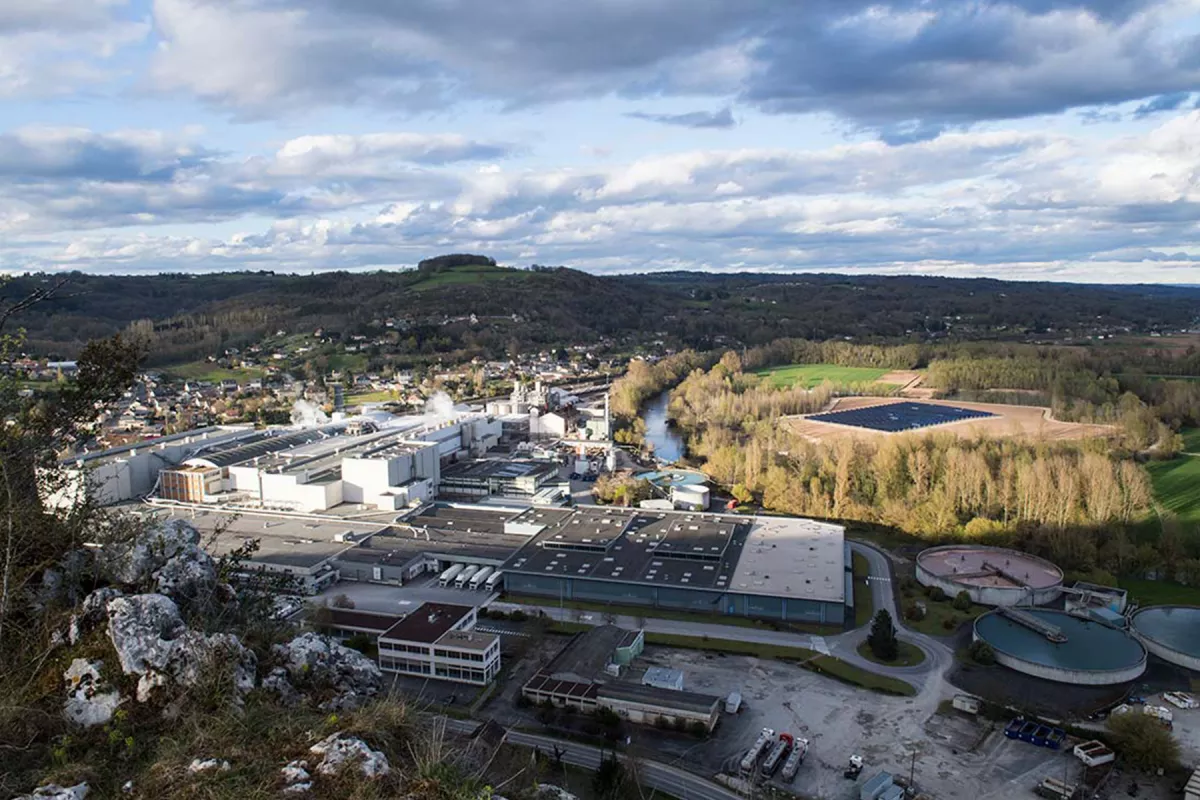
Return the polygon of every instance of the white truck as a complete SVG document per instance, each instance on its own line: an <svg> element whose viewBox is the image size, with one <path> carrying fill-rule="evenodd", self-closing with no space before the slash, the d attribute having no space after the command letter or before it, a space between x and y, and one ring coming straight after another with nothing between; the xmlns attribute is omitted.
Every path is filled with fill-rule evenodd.
<svg viewBox="0 0 1200 800"><path fill-rule="evenodd" d="M487 591L495 591L502 579L503 573L498 570L489 575L485 583Z"/></svg>
<svg viewBox="0 0 1200 800"><path fill-rule="evenodd" d="M1089 768L1109 763L1115 759L1115 752L1098 740L1091 740L1075 746L1073 750L1074 755Z"/></svg>
<svg viewBox="0 0 1200 800"><path fill-rule="evenodd" d="M463 569L462 564L456 564L445 570L439 577L438 583L440 587L445 587L449 585Z"/></svg>
<svg viewBox="0 0 1200 800"><path fill-rule="evenodd" d="M758 737L754 743L744 756L739 765L743 775L751 775L758 760L764 751L774 738L775 734L775 730L768 728L763 728Z"/></svg>
<svg viewBox="0 0 1200 800"><path fill-rule="evenodd" d="M809 740L804 738L796 737L793 748L783 765L781 777L786 782L792 781L796 776L806 754L809 746Z"/></svg>
<svg viewBox="0 0 1200 800"><path fill-rule="evenodd" d="M478 590L484 583L486 579L492 572L493 568L489 566L484 566L474 573L470 579L469 585L472 590Z"/></svg>
<svg viewBox="0 0 1200 800"><path fill-rule="evenodd" d="M761 766L761 774L767 778L771 777L791 751L794 744L794 737L790 734L785 732L780 734L778 739L771 748Z"/></svg>
<svg viewBox="0 0 1200 800"><path fill-rule="evenodd" d="M1180 709L1194 709L1200 707L1200 703L1191 695L1184 692L1169 691L1163 693L1163 699Z"/></svg>
<svg viewBox="0 0 1200 800"><path fill-rule="evenodd" d="M479 568L474 565L466 565L458 575L455 580L455 588L461 589L465 587L467 583L478 570Z"/></svg>

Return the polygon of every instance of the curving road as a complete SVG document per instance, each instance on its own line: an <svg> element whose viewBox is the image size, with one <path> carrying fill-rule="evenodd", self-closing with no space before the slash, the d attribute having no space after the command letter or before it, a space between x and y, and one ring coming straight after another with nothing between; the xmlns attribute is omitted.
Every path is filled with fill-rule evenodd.
<svg viewBox="0 0 1200 800"><path fill-rule="evenodd" d="M872 546L858 542L851 542L852 551L863 555L868 561L874 609L888 609L896 625L899 638L921 649L927 657L921 664L909 667L888 667L865 659L857 653L857 647L868 636L869 628L865 627L830 636L820 636L783 631L725 625L718 622L697 622L654 618L649 608L645 617L610 616L601 611L578 611L551 605L537 606L521 606L499 602L491 604L499 609L516 608L540 610L553 619L597 625L610 621L614 624L629 628L643 627L647 632L744 641L775 645L799 647L830 654L867 671L899 678L913 684L919 691L953 664L953 653L946 645L934 638L905 628L897 609L892 588L893 571L888 556Z"/></svg>
<svg viewBox="0 0 1200 800"><path fill-rule="evenodd" d="M641 783L682 800L738 800L739 795L706 779L662 763L644 758L638 758L638 772ZM614 755L623 762L628 758L624 754L580 743L509 729L504 740L514 745L538 749L545 754L553 754L557 748L566 763L592 770L597 770L605 756ZM460 720L443 717L447 729L458 733L471 734L481 723L471 720Z"/></svg>
<svg viewBox="0 0 1200 800"><path fill-rule="evenodd" d="M889 667L874 663L858 655L857 648L866 638L869 632L869 625L827 639L834 643L833 654L839 658L869 671L923 684L931 677L940 677L944 671L953 665L953 653L945 644L930 636L906 628L896 605L892 582L894 575L890 559L886 554L872 546L852 540L851 550L867 558L874 610L887 609L896 626L898 638L920 648L925 655L925 659L921 664L909 667Z"/></svg>

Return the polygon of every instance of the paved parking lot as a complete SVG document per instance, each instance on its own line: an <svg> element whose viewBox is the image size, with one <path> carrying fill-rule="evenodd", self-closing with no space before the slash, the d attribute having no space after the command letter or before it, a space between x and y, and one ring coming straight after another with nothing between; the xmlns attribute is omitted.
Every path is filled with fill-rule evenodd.
<svg viewBox="0 0 1200 800"><path fill-rule="evenodd" d="M683 670L687 690L723 696L736 689L742 693L745 705L739 715L724 715L714 739L677 757L700 766L735 770L737 761L764 726L810 739L810 752L790 789L803 795L830 800L856 799L859 784L883 769L906 777L912 769L917 785L941 800L1003 800L1035 797L1031 789L1042 777L1059 777L1077 766L1069 756L1005 738L1000 729L966 717L943 717L937 713L940 700L952 697L956 690L947 684L930 685L916 698L889 697L859 690L789 664L747 657L723 656L651 646L646 652L648 662ZM863 756L867 766L858 782L843 778L842 771L852 753Z"/></svg>

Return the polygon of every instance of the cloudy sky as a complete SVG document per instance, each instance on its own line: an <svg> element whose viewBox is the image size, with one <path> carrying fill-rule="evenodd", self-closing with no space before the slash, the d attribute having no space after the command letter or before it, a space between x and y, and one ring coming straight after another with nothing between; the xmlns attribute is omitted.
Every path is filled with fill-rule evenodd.
<svg viewBox="0 0 1200 800"><path fill-rule="evenodd" d="M1200 283L1200 0L279 0L6 0L0 3L0 271L80 269L101 272L403 268L440 251L482 251L510 264L567 264L600 273L676 269L906 273L1109 282Z"/></svg>

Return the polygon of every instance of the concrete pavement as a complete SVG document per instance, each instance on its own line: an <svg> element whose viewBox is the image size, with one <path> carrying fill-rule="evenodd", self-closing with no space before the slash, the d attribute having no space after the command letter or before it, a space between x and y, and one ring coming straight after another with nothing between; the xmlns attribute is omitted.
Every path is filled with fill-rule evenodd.
<svg viewBox="0 0 1200 800"><path fill-rule="evenodd" d="M637 765L640 783L683 800L738 800L739 795L706 779L657 761L639 757ZM509 729L505 739L510 744L538 749L545 754L553 756L557 749L566 763L592 770L597 770L606 755L614 755L624 763L628 758L625 754L575 742ZM448 730L469 735L480 723L475 721L443 718Z"/></svg>
<svg viewBox="0 0 1200 800"><path fill-rule="evenodd" d="M599 610L580 610L547 605L518 605L498 601L491 604L493 608L508 610L519 608L534 613L540 611L553 620L599 625L609 622L627 628L644 628L646 632L742 641L781 646L804 648L831 655L869 672L899 678L915 684L920 690L930 677L938 677L952 664L953 654L945 645L931 637L905 628L897 609L891 583L893 575L889 559L882 551L863 543L851 542L852 550L863 555L868 560L874 609L888 609L895 623L899 638L921 649L927 658L921 664L909 667L891 667L878 664L860 656L856 649L868 636L869 626L838 634L822 636L761 628L656 618L650 608L645 616L609 615Z"/></svg>

